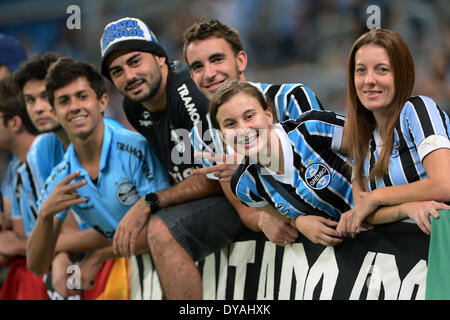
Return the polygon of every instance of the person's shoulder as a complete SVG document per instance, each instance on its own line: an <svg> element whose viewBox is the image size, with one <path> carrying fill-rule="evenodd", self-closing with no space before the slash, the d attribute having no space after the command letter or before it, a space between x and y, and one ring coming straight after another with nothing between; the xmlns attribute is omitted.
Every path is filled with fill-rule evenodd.
<svg viewBox="0 0 450 320"><path fill-rule="evenodd" d="M434 107L436 106L436 102L431 98L427 96L421 95L416 95L411 97L406 101L406 102L403 107L403 109L414 108L427 108Z"/></svg>
<svg viewBox="0 0 450 320"><path fill-rule="evenodd" d="M187 65L183 64L177 60L173 61L171 61L168 66L169 66L168 80L167 82L168 88L169 90L173 89L177 89L180 85L186 82L190 82L193 81L190 75L190 73L189 69Z"/></svg>
<svg viewBox="0 0 450 320"><path fill-rule="evenodd" d="M429 115L436 112L440 112L438 107L435 101L431 98L427 96L420 95L416 95L409 98L404 104L401 111L400 116L400 121L404 118L409 118L414 117L419 119Z"/></svg>
<svg viewBox="0 0 450 320"><path fill-rule="evenodd" d="M345 121L345 116L342 115L334 111L328 110L317 110L313 109L302 113L298 118L296 121L298 122L313 121L333 122L333 123L340 120L341 121Z"/></svg>
<svg viewBox="0 0 450 320"><path fill-rule="evenodd" d="M125 128L125 126L120 122L115 119L108 117L103 117L104 123L110 126L110 127L117 128Z"/></svg>
<svg viewBox="0 0 450 320"><path fill-rule="evenodd" d="M21 161L15 156L14 155L8 164L8 172L13 173L13 172L17 172L18 169L21 164Z"/></svg>
<svg viewBox="0 0 450 320"><path fill-rule="evenodd" d="M43 149L53 149L59 146L62 146L62 144L55 134L51 133L44 133L39 135L38 135L34 141L33 142L28 152L28 155L39 154L45 150Z"/></svg>
<svg viewBox="0 0 450 320"><path fill-rule="evenodd" d="M113 126L110 124L106 124L111 132L112 136L112 142L114 146L121 150L125 148L124 146L132 146L142 148L148 148L148 140L141 134L137 132L129 130L125 127L119 126Z"/></svg>

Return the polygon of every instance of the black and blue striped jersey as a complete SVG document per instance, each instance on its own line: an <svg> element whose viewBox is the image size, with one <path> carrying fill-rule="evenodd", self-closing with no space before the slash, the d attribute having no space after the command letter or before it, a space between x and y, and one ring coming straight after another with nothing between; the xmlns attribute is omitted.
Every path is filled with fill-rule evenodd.
<svg viewBox="0 0 450 320"><path fill-rule="evenodd" d="M422 162L426 155L437 149L444 148L450 148L450 125L449 116L441 109L436 104L431 98L423 96L413 96L405 104L402 109L394 131L393 144L389 164L389 173L383 177L378 177L367 182L369 191L388 186L397 186L406 184L426 178L427 174L423 166ZM364 169L367 177L379 158L381 150L381 136L378 128L374 131L370 141L368 155L365 160Z"/></svg>
<svg viewBox="0 0 450 320"><path fill-rule="evenodd" d="M339 151L342 141L345 118L333 112L312 110L303 114L296 120L289 120L273 126L281 142L284 161L284 174L280 175L267 168L256 163L245 157L234 173L231 183L231 188L234 194L245 204L252 207L263 207L269 204L273 206L277 211L286 216L292 218L306 214L290 203L265 177L269 175L279 182L278 187L283 188L301 202L303 207L309 208L320 214L339 220L341 214L353 208L353 202L351 180L351 169L347 162L347 157Z"/></svg>
<svg viewBox="0 0 450 320"><path fill-rule="evenodd" d="M274 103L276 113L280 122L289 119L297 119L303 113L312 110L323 110L322 105L312 90L305 86L299 83L293 84L284 84L280 85L248 82L260 90L267 97ZM218 130L214 129L211 123L209 112L202 120L202 121L192 128L190 135L191 142L195 152L208 152L218 154L222 154L226 153L231 154L235 151L229 146L225 145ZM208 167L217 164L206 159L201 159L203 166ZM209 177L213 179L218 179L210 174Z"/></svg>

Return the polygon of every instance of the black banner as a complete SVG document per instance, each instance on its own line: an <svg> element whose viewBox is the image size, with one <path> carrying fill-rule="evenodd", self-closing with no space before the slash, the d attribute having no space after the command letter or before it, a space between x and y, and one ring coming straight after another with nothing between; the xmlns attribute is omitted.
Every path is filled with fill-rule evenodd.
<svg viewBox="0 0 450 320"><path fill-rule="evenodd" d="M204 299L209 300L393 300L424 300L425 296L429 239L414 223L399 222L378 226L373 230L360 233L353 239L346 239L340 246L328 247L311 243L307 238L300 236L295 243L286 247L279 247L267 240L262 233L248 232L226 247L198 263L202 275L204 294ZM139 284L131 281L131 298L157 300L163 298L156 272L149 258L145 268L145 280Z"/></svg>

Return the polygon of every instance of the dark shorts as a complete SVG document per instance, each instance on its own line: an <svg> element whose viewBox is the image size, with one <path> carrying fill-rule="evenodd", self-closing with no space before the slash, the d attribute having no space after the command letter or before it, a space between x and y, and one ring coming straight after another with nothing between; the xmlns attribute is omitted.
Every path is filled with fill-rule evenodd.
<svg viewBox="0 0 450 320"><path fill-rule="evenodd" d="M167 208L162 209L152 216L160 218L165 224L178 242L191 256L195 261L199 261L215 251L219 250L231 242L244 232L248 230L233 207L225 196L217 196L198 200Z"/></svg>

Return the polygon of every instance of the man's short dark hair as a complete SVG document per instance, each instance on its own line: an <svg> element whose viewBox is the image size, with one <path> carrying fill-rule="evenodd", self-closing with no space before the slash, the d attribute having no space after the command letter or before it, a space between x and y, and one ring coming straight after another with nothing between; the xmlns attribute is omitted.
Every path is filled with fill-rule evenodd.
<svg viewBox="0 0 450 320"><path fill-rule="evenodd" d="M37 130L32 123L27 112L25 103L22 96L20 87L18 86L14 76L12 74L0 80L0 112L2 115L4 126L11 119L15 116L19 116L20 117L25 128L28 132L34 135L38 134Z"/></svg>
<svg viewBox="0 0 450 320"><path fill-rule="evenodd" d="M210 20L195 23L184 31L183 36L183 54L186 61L188 63L186 56L186 50L188 45L192 42L198 40L204 40L213 37L224 39L231 47L236 56L243 48L238 31L221 23L220 21L215 19Z"/></svg>
<svg viewBox="0 0 450 320"><path fill-rule="evenodd" d="M61 54L53 52L48 52L41 55L35 56L31 58L23 64L21 66L19 70L17 70L15 74L17 83L22 90L24 86L29 80L38 80L36 81L44 80L51 65L64 56Z"/></svg>
<svg viewBox="0 0 450 320"><path fill-rule="evenodd" d="M53 107L54 99L54 92L59 89L71 83L80 77L85 77L96 94L98 100L106 93L106 89L103 77L93 66L87 63L75 60L74 59L65 57L60 59L50 67L46 79L46 89L49 102Z"/></svg>

